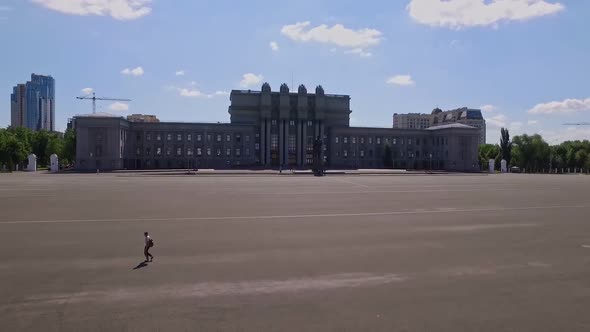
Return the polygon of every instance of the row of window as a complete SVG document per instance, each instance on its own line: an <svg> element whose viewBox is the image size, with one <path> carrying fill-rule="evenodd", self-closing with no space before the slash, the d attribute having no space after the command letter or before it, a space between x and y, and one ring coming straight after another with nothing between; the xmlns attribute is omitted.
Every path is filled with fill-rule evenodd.
<svg viewBox="0 0 590 332"><path fill-rule="evenodd" d="M411 159L416 158L420 158L420 151L415 151L417 152L409 152L407 153L407 157ZM423 154L423 157L428 157L437 158L441 157L442 153L440 153L437 151L433 153L431 157L430 154ZM341 155L345 158L349 157L349 151L347 150L343 150ZM362 159L363 158L365 157L365 153L364 149L359 151L359 155ZM353 157L357 157L356 152L356 150L352 150L350 154ZM404 151L400 151L399 154L400 159L405 157ZM369 149L369 157L373 157L373 151ZM340 152L336 152L336 157L340 156ZM397 152L394 152L394 156L392 157L396 158L397 156ZM445 152L446 157L448 157L448 151Z"/></svg>
<svg viewBox="0 0 590 332"><path fill-rule="evenodd" d="M195 148L197 149L190 148L186 148L186 156L189 157L196 155L198 157L203 156L203 152L207 156L212 156L214 152L217 157L222 156L222 149L218 148L214 150L210 148ZM172 148L166 148L164 152L161 147L158 147L153 150L156 156L172 156L174 151L176 157L183 157L183 148L176 148L175 152ZM233 150L234 154L233 156L238 157L242 157L242 151L239 147ZM225 151L225 156L230 157L232 156L232 149L228 147ZM152 148L149 147L145 149L145 155L149 157L152 153ZM251 149L248 148L244 149L244 156L250 156L250 150ZM142 152L142 149L138 148L136 150L136 155L140 156Z"/></svg>
<svg viewBox="0 0 590 332"><path fill-rule="evenodd" d="M162 141L164 138L168 141L172 141L175 135L176 141L183 141L184 135L187 141L192 141L194 137L197 142L202 141L205 137L208 142L213 140L214 137L217 142L222 142L224 137L226 142L232 142L232 134L226 134L225 135L219 134L209 134L205 135L197 133L197 134L188 133L186 135L179 133L175 134L169 133L166 134L156 133L152 136L151 132L144 135L147 141L151 141L153 137L157 141ZM233 134L235 142L239 143L243 140L241 134ZM250 143L250 136L245 134L244 139L246 143ZM141 142L141 135L137 133L137 140Z"/></svg>
<svg viewBox="0 0 590 332"><path fill-rule="evenodd" d="M289 120L289 126L293 126L292 127L296 125L296 121L294 120ZM277 124L277 120L276 119L272 119L271 121L271 125L274 126L278 125ZM312 127L313 125L313 121L307 121L306 123L308 127Z"/></svg>
<svg viewBox="0 0 590 332"><path fill-rule="evenodd" d="M415 142L416 145L420 145L421 141L418 137L415 141L411 138L406 138L408 139L394 137L392 138L387 138L386 136L383 140L386 144L390 144L397 145L398 143L403 145L406 141L408 145L412 145ZM432 146L448 145L448 139L445 137L437 137L432 139ZM349 142L349 137L345 135L342 139L342 144L348 144ZM376 137L375 141L378 146L382 143L382 139L381 137ZM353 145L357 143L357 137L350 137L350 141ZM361 136L358 140L360 144L365 144L365 138ZM336 136L334 140L336 144L340 144L340 137ZM373 138L368 136L368 144L373 144ZM427 139L422 139L422 142L426 143Z"/></svg>

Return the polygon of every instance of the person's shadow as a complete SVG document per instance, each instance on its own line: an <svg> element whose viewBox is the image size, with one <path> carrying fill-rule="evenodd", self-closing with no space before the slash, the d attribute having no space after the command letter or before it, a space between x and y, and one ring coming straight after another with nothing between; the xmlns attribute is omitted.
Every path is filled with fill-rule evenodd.
<svg viewBox="0 0 590 332"><path fill-rule="evenodd" d="M148 266L147 262L145 261L140 262L135 268L134 266L133 270L135 270L140 269Z"/></svg>

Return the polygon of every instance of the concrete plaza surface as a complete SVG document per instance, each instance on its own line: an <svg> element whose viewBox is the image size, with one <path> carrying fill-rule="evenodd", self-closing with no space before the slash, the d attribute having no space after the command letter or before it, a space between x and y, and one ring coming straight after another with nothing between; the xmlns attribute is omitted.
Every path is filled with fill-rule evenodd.
<svg viewBox="0 0 590 332"><path fill-rule="evenodd" d="M135 176L131 174L0 174L0 331L525 331L590 331L590 176L524 175L327 176L322 178L273 176ZM144 231L149 231L155 240L154 263L141 264Z"/></svg>

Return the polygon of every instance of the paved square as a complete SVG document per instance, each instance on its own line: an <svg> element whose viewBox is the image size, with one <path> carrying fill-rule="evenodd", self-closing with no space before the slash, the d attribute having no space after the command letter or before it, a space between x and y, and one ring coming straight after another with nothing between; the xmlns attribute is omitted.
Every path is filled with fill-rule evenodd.
<svg viewBox="0 0 590 332"><path fill-rule="evenodd" d="M308 176L156 176L132 174L68 175L31 174L0 175L0 328L8 331L589 331L590 323L590 176L470 175L328 176L320 179ZM155 238L154 262L141 267L144 230Z"/></svg>

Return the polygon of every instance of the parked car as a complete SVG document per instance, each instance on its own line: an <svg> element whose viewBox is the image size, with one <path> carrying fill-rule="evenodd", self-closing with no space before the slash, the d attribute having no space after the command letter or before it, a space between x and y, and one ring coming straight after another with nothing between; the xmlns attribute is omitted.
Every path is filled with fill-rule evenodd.
<svg viewBox="0 0 590 332"><path fill-rule="evenodd" d="M510 169L511 172L514 173L520 173L520 168L517 166L512 166Z"/></svg>

